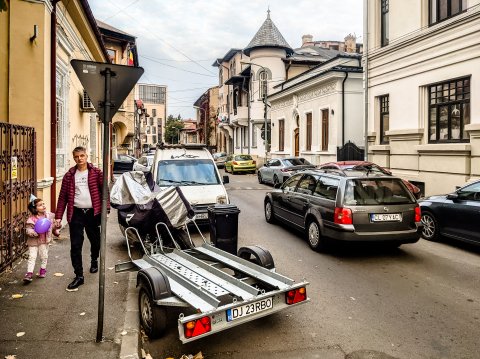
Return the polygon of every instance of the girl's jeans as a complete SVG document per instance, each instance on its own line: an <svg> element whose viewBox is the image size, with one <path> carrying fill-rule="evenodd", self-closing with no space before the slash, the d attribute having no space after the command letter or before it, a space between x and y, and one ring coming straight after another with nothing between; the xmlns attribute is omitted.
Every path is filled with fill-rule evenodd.
<svg viewBox="0 0 480 359"><path fill-rule="evenodd" d="M41 244L37 246L30 246L28 247L29 255L27 268L27 272L29 272L33 273L37 256L38 253L40 255L41 263L41 268L46 269L48 257L48 244Z"/></svg>

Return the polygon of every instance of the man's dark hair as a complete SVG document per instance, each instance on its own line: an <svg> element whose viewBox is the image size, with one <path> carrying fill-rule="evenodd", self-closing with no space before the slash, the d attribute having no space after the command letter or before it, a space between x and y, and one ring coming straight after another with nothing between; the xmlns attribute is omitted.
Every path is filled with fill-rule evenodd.
<svg viewBox="0 0 480 359"><path fill-rule="evenodd" d="M81 146L78 146L74 148L72 152L72 153L77 152L83 152L87 153L87 149L85 147Z"/></svg>
<svg viewBox="0 0 480 359"><path fill-rule="evenodd" d="M36 198L36 199L30 202L28 206L28 210L33 214L31 215L37 215L38 213L37 209L36 208L37 204L43 200L39 198Z"/></svg>

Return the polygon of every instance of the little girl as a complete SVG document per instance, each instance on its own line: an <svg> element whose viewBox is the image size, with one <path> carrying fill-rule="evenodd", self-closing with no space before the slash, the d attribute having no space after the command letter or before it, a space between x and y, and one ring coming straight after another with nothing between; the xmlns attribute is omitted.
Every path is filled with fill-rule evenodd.
<svg viewBox="0 0 480 359"><path fill-rule="evenodd" d="M58 235L58 228L53 229L54 218L54 213L48 212L46 211L46 207L42 199L37 198L33 198L33 200L29 203L28 208L32 215L27 219L26 226L27 242L29 254L27 272L24 277L24 282L31 282L33 278L33 271L38 253L40 255L41 263L40 269L37 275L40 279L46 277L46 269L48 257L48 243L51 241L52 231L53 230L55 235ZM47 232L39 234L34 229L36 222L42 218L46 218L50 220L52 224Z"/></svg>

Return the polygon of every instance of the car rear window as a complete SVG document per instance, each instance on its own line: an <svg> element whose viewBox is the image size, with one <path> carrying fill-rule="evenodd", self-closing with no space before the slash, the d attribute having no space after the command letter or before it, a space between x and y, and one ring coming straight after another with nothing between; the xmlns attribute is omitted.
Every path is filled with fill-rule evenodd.
<svg viewBox="0 0 480 359"><path fill-rule="evenodd" d="M286 164L290 166L308 165L311 165L311 163L306 160L302 158L292 158L290 159L285 159Z"/></svg>
<svg viewBox="0 0 480 359"><path fill-rule="evenodd" d="M405 186L400 179L393 178L389 179L352 179L347 181L344 199L345 205L373 205L396 204L403 204L414 203L415 201Z"/></svg>
<svg viewBox="0 0 480 359"><path fill-rule="evenodd" d="M252 160L252 157L249 155L236 155L235 158L236 161L245 161Z"/></svg>

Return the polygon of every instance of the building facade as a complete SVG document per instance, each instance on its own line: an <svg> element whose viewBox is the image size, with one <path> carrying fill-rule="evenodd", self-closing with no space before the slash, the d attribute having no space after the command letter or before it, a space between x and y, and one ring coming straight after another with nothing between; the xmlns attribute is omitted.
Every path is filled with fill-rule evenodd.
<svg viewBox="0 0 480 359"><path fill-rule="evenodd" d="M157 144L165 141L164 134L165 126L167 115L167 86L152 84L137 84L135 87L135 91L137 123L140 145L143 150L156 146Z"/></svg>
<svg viewBox="0 0 480 359"><path fill-rule="evenodd" d="M389 168L396 174L409 179L423 188L426 195L453 191L456 186L480 177L480 106L475 99L480 97L480 0L408 0L404 1L364 0L367 11L365 32L368 36L368 47L364 64L367 74L368 158L372 161Z"/></svg>

